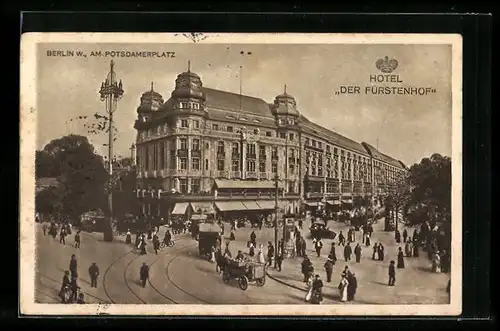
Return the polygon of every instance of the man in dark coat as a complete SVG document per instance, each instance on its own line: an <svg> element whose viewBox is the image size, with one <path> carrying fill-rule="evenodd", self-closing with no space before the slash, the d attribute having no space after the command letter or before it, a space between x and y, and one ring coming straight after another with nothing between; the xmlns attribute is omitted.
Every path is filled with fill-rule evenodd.
<svg viewBox="0 0 500 331"><path fill-rule="evenodd" d="M60 242L61 244L65 244L66 230L67 229L63 226L62 225L60 232Z"/></svg>
<svg viewBox="0 0 500 331"><path fill-rule="evenodd" d="M88 271L91 279L91 287L93 287L97 288L97 280L99 273L99 269L96 263L97 262L93 262Z"/></svg>
<svg viewBox="0 0 500 331"><path fill-rule="evenodd" d="M279 249L276 255L276 264L279 272L281 272L282 268L283 254L284 250L283 249Z"/></svg>
<svg viewBox="0 0 500 331"><path fill-rule="evenodd" d="M349 243L347 243L344 249L344 257L346 262L349 262L351 260L352 250L352 249Z"/></svg>
<svg viewBox="0 0 500 331"><path fill-rule="evenodd" d="M348 282L347 291L347 299L348 301L352 301L354 300L357 289L357 279L355 275L355 273L349 273L347 277Z"/></svg>
<svg viewBox="0 0 500 331"><path fill-rule="evenodd" d="M403 235L403 243L406 243L408 236L407 230L405 228L403 231L402 237Z"/></svg>
<svg viewBox="0 0 500 331"><path fill-rule="evenodd" d="M275 250L274 247L271 242L268 242L267 258L268 260L267 265L270 266L272 265L272 262L275 254Z"/></svg>
<svg viewBox="0 0 500 331"><path fill-rule="evenodd" d="M354 252L356 259L356 263L360 263L361 255L362 250L360 244L358 243L355 248L354 251Z"/></svg>
<svg viewBox="0 0 500 331"><path fill-rule="evenodd" d="M147 286L146 285L146 283L149 277L149 267L144 261L140 269L140 278L142 286L143 287Z"/></svg>
<svg viewBox="0 0 500 331"><path fill-rule="evenodd" d="M301 256L304 257L306 256L306 249L307 247L305 239L302 236L301 241Z"/></svg>
<svg viewBox="0 0 500 331"><path fill-rule="evenodd" d="M296 246L296 255L299 257L303 256L302 255L301 243L301 239L300 235L298 235L296 234L295 244Z"/></svg>
<svg viewBox="0 0 500 331"><path fill-rule="evenodd" d="M70 298L70 302L73 302L77 300L77 297L78 291L80 288L77 283L77 277L76 275L72 277L70 285L71 294Z"/></svg>
<svg viewBox="0 0 500 331"><path fill-rule="evenodd" d="M71 259L69 265L69 269L71 273L71 277L73 278L73 277L77 276L77 260L75 255L73 254L71 257Z"/></svg>
<svg viewBox="0 0 500 331"><path fill-rule="evenodd" d="M336 252L335 242L332 242L331 245L331 249L329 255L329 256L333 261L335 263L337 261Z"/></svg>
<svg viewBox="0 0 500 331"><path fill-rule="evenodd" d="M80 230L78 230L75 235L74 242L74 247L76 248L80 248Z"/></svg>
<svg viewBox="0 0 500 331"><path fill-rule="evenodd" d="M308 277L314 272L314 268L310 259L306 256L302 262L301 265L301 271L304 276L304 282L306 282L308 281Z"/></svg>
<svg viewBox="0 0 500 331"><path fill-rule="evenodd" d="M382 243L379 243L378 248L378 258L380 261L384 261L384 258L385 248Z"/></svg>
<svg viewBox="0 0 500 331"><path fill-rule="evenodd" d="M252 246L256 247L256 235L254 231L252 230L251 234L250 235L250 242L254 245Z"/></svg>
<svg viewBox="0 0 500 331"><path fill-rule="evenodd" d="M65 302L65 297L64 293L67 286L69 287L70 283L70 279L69 277L70 273L69 271L65 271L62 281L61 289L59 293L60 298L61 296L62 302Z"/></svg>
<svg viewBox="0 0 500 331"><path fill-rule="evenodd" d="M329 284L331 281L333 270L334 263L330 256L329 256L327 260L324 265L325 270L326 274L326 280Z"/></svg>
<svg viewBox="0 0 500 331"><path fill-rule="evenodd" d="M344 246L345 244L345 238L343 233L342 232L341 230L338 237L339 242L339 246L340 245Z"/></svg>
<svg viewBox="0 0 500 331"><path fill-rule="evenodd" d="M395 239L396 243L400 244L399 243L401 242L401 235L399 230L397 228L395 231Z"/></svg>
<svg viewBox="0 0 500 331"><path fill-rule="evenodd" d="M395 284L396 279L395 276L396 270L395 272L395 267L394 265L395 263L392 259L390 262L388 276L389 274L389 278L388 285L390 286L394 286Z"/></svg>
<svg viewBox="0 0 500 331"><path fill-rule="evenodd" d="M397 263L397 268L400 269L405 268L404 258L404 254L401 247L400 246L398 250Z"/></svg>

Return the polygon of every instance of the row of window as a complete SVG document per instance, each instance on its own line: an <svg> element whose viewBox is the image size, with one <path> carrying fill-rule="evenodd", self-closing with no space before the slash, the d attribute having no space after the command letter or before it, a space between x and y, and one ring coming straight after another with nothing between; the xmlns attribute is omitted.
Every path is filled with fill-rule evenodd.
<svg viewBox="0 0 500 331"><path fill-rule="evenodd" d="M200 179L192 178L191 181L191 190L189 191L189 183L187 178L180 178L179 181L179 192L185 194L189 192L191 192L192 194L196 194L201 192L201 181Z"/></svg>

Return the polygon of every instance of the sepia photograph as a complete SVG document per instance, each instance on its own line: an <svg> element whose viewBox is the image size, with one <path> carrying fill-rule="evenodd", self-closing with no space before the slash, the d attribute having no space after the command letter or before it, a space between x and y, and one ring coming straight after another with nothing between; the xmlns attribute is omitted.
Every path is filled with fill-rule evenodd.
<svg viewBox="0 0 500 331"><path fill-rule="evenodd" d="M21 44L20 273L21 312L25 314L62 315L100 314L133 315L459 315L462 307L462 41L460 35L348 34L224 34L202 33L135 34L119 33L24 33Z"/></svg>

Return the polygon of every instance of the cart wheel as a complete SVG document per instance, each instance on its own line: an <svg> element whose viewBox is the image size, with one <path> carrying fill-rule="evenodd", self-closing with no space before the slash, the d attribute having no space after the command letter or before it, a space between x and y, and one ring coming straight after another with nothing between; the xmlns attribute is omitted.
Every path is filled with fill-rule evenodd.
<svg viewBox="0 0 500 331"><path fill-rule="evenodd" d="M224 283L227 284L229 283L230 279L229 275L225 272L223 272L222 277Z"/></svg>
<svg viewBox="0 0 500 331"><path fill-rule="evenodd" d="M261 286L260 287L264 286L265 282L265 277L257 279L256 278L256 282L257 286Z"/></svg>
<svg viewBox="0 0 500 331"><path fill-rule="evenodd" d="M163 240L160 244L160 248L164 248L165 246L165 244Z"/></svg>
<svg viewBox="0 0 500 331"><path fill-rule="evenodd" d="M168 242L168 247L173 247L175 244L176 243L172 240L170 240L169 244Z"/></svg>
<svg viewBox="0 0 500 331"><path fill-rule="evenodd" d="M241 276L238 281L238 284L241 290L245 291L248 287L248 278L245 276Z"/></svg>

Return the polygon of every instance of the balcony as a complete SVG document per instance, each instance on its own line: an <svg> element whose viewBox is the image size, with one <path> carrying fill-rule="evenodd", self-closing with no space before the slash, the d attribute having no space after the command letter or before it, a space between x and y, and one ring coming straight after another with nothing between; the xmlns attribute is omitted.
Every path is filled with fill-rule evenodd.
<svg viewBox="0 0 500 331"><path fill-rule="evenodd" d="M229 172L227 171L223 171L225 170L219 171L220 170L216 171L215 172L215 176L213 177L220 178L229 178Z"/></svg>
<svg viewBox="0 0 500 331"><path fill-rule="evenodd" d="M233 178L241 178L241 172L239 171L231 171L230 173L230 177Z"/></svg>
<svg viewBox="0 0 500 331"><path fill-rule="evenodd" d="M259 178L262 179L269 180L269 174L266 172L260 172L259 174Z"/></svg>
<svg viewBox="0 0 500 331"><path fill-rule="evenodd" d="M246 175L245 177L249 179L258 179L258 173L254 171L247 171L245 175Z"/></svg>
<svg viewBox="0 0 500 331"><path fill-rule="evenodd" d="M247 153L246 156L247 159L255 159L257 158L255 153Z"/></svg>
<svg viewBox="0 0 500 331"><path fill-rule="evenodd" d="M259 159L261 160L265 160L266 158L266 154L259 154Z"/></svg>
<svg viewBox="0 0 500 331"><path fill-rule="evenodd" d="M176 155L179 157L188 157L188 150L186 149L178 149Z"/></svg>

